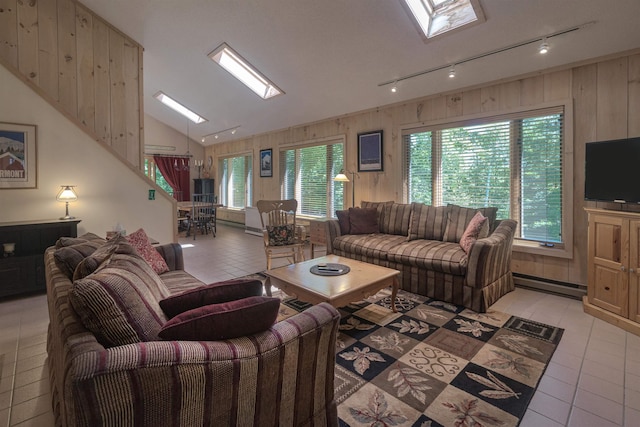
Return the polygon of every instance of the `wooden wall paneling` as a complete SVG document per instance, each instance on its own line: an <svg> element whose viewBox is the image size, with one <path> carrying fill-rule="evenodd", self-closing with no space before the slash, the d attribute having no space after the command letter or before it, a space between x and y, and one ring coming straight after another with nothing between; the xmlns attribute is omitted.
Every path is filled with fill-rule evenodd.
<svg viewBox="0 0 640 427"><path fill-rule="evenodd" d="M522 106L540 104L544 102L544 76L541 75L523 79L521 82L522 83L520 87L521 92L520 101Z"/></svg>
<svg viewBox="0 0 640 427"><path fill-rule="evenodd" d="M628 117L633 119L628 120L628 137L636 137L640 136L640 58L640 54L636 55L629 56L628 61L628 101L629 105L628 110Z"/></svg>
<svg viewBox="0 0 640 427"><path fill-rule="evenodd" d="M111 144L111 108L109 64L110 49L109 36L110 30L104 22L98 19L93 19L93 41L94 63L94 82L95 104L95 131L98 138L103 142L109 145Z"/></svg>
<svg viewBox="0 0 640 427"><path fill-rule="evenodd" d="M543 264L538 257L532 254L514 251L512 254L512 268L514 272L526 275L537 277L543 277L544 269Z"/></svg>
<svg viewBox="0 0 640 427"><path fill-rule="evenodd" d="M126 157L130 163L140 168L142 142L140 139L140 113L139 108L141 104L139 97L139 46L131 41L125 39L123 46L123 65L124 87L124 108L126 113L125 118Z"/></svg>
<svg viewBox="0 0 640 427"><path fill-rule="evenodd" d="M505 83L498 85L498 108L501 110L509 110L514 108L520 106L521 102L521 80Z"/></svg>
<svg viewBox="0 0 640 427"><path fill-rule="evenodd" d="M453 93L446 96L446 117L458 117L462 115L464 110L463 107L463 100L462 93Z"/></svg>
<svg viewBox="0 0 640 427"><path fill-rule="evenodd" d="M623 138L627 137L628 109L628 62L627 57L624 57L598 63L597 90L597 138L601 140Z"/></svg>
<svg viewBox="0 0 640 427"><path fill-rule="evenodd" d="M494 85L481 88L481 100L482 112L487 112L496 111L498 108L498 103L499 91L498 86Z"/></svg>
<svg viewBox="0 0 640 427"><path fill-rule="evenodd" d="M18 48L17 13L17 0L0 0L0 56L9 64L17 68L18 60Z"/></svg>
<svg viewBox="0 0 640 427"><path fill-rule="evenodd" d="M559 281L564 282L575 283L579 283L583 284L587 282L578 282L574 280L579 278L570 277L569 272L569 266L570 260L561 258L548 257L544 257L544 261L542 264L542 277L548 278Z"/></svg>
<svg viewBox="0 0 640 427"><path fill-rule="evenodd" d="M463 98L462 105L463 103L463 115L470 115L480 113L482 110L482 93L481 89L475 89L473 90L465 91L462 96Z"/></svg>
<svg viewBox="0 0 640 427"><path fill-rule="evenodd" d="M558 100L563 100L569 98L571 95L571 70L564 70L560 71L547 73L544 76L544 101L547 102Z"/></svg>
<svg viewBox="0 0 640 427"><path fill-rule="evenodd" d="M443 95L435 97L426 99L424 102L424 107L422 113L423 118L422 121L431 121L446 118L446 103L447 97Z"/></svg>
<svg viewBox="0 0 640 427"><path fill-rule="evenodd" d="M126 126L126 112L124 107L125 97L125 89L124 68L123 64L124 58L124 39L122 35L110 29L109 36L109 51L110 55L109 60L110 92L111 118L111 146L121 155L126 158L127 151Z"/></svg>
<svg viewBox="0 0 640 427"><path fill-rule="evenodd" d="M76 7L77 72L78 88L77 100L78 98L78 120L86 126L90 131L95 132L95 90L94 67L93 17L93 15L86 9L78 4Z"/></svg>
<svg viewBox="0 0 640 427"><path fill-rule="evenodd" d="M40 88L53 99L59 99L58 84L58 66L57 33L58 29L57 14L57 0L50 0L37 3L38 17L38 53L39 79L38 83Z"/></svg>
<svg viewBox="0 0 640 427"><path fill-rule="evenodd" d="M39 80L38 51L39 34L37 1L19 1L17 5L18 35L18 68L21 73L37 85Z"/></svg>
<svg viewBox="0 0 640 427"><path fill-rule="evenodd" d="M58 101L63 108L75 117L77 116L77 77L76 62L77 60L75 20L75 3L70 0L58 0L57 4L58 18L58 66L59 92Z"/></svg>

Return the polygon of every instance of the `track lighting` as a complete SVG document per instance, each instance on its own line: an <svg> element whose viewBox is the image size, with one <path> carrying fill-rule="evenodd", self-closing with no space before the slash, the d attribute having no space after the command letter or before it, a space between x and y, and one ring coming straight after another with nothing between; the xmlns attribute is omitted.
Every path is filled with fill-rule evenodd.
<svg viewBox="0 0 640 427"><path fill-rule="evenodd" d="M453 65L449 68L448 77L451 78L455 78L456 74L455 65Z"/></svg>
<svg viewBox="0 0 640 427"><path fill-rule="evenodd" d="M234 135L238 132L237 131L241 126L239 125L234 127L222 130L202 136L202 142L205 142L206 139L210 137L214 137L214 139L219 139L220 135L225 133L228 132Z"/></svg>
<svg viewBox="0 0 640 427"><path fill-rule="evenodd" d="M544 55L544 54L548 53L549 49L549 44L547 43L546 38L544 38L539 46L538 51L539 53Z"/></svg>
<svg viewBox="0 0 640 427"><path fill-rule="evenodd" d="M391 87L391 91L392 93L396 93L398 89L397 86L397 82L394 82L393 86Z"/></svg>

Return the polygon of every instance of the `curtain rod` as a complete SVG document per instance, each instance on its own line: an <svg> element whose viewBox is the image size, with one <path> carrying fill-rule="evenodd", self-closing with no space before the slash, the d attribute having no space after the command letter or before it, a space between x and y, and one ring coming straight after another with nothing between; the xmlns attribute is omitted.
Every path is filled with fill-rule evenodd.
<svg viewBox="0 0 640 427"><path fill-rule="evenodd" d="M182 154L184 155L176 154L171 154L151 153L146 153L145 151L144 155L147 156L169 157L180 158L191 158L194 156L190 154Z"/></svg>

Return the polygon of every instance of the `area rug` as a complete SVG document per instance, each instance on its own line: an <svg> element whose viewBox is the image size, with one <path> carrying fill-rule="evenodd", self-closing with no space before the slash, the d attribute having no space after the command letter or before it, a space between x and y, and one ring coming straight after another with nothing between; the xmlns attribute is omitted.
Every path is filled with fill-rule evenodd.
<svg viewBox="0 0 640 427"><path fill-rule="evenodd" d="M375 296L339 309L342 316L337 339L335 389L340 426L418 426L422 427L453 426L518 426L563 333L562 329L495 311L480 314L458 306L400 291L396 300L397 314L390 311L390 291L383 290ZM307 307L306 303L281 295L283 299L281 318L285 318Z"/></svg>

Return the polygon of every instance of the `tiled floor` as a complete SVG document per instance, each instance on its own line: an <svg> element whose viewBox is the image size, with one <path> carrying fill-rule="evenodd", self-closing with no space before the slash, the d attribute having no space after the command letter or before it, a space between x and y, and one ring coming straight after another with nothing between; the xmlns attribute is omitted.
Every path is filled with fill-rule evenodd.
<svg viewBox="0 0 640 427"><path fill-rule="evenodd" d="M640 338L583 313L581 301L518 288L498 301L492 308L567 329L530 405L521 427L542 427L565 426L579 427L640 426ZM31 426L46 427L53 424L46 364L46 333L48 318L45 294L0 301L0 426ZM241 229L219 225L217 237L197 236L197 240L181 239L184 249L186 270L207 283L236 277L263 270L266 265L260 237L245 234Z"/></svg>

